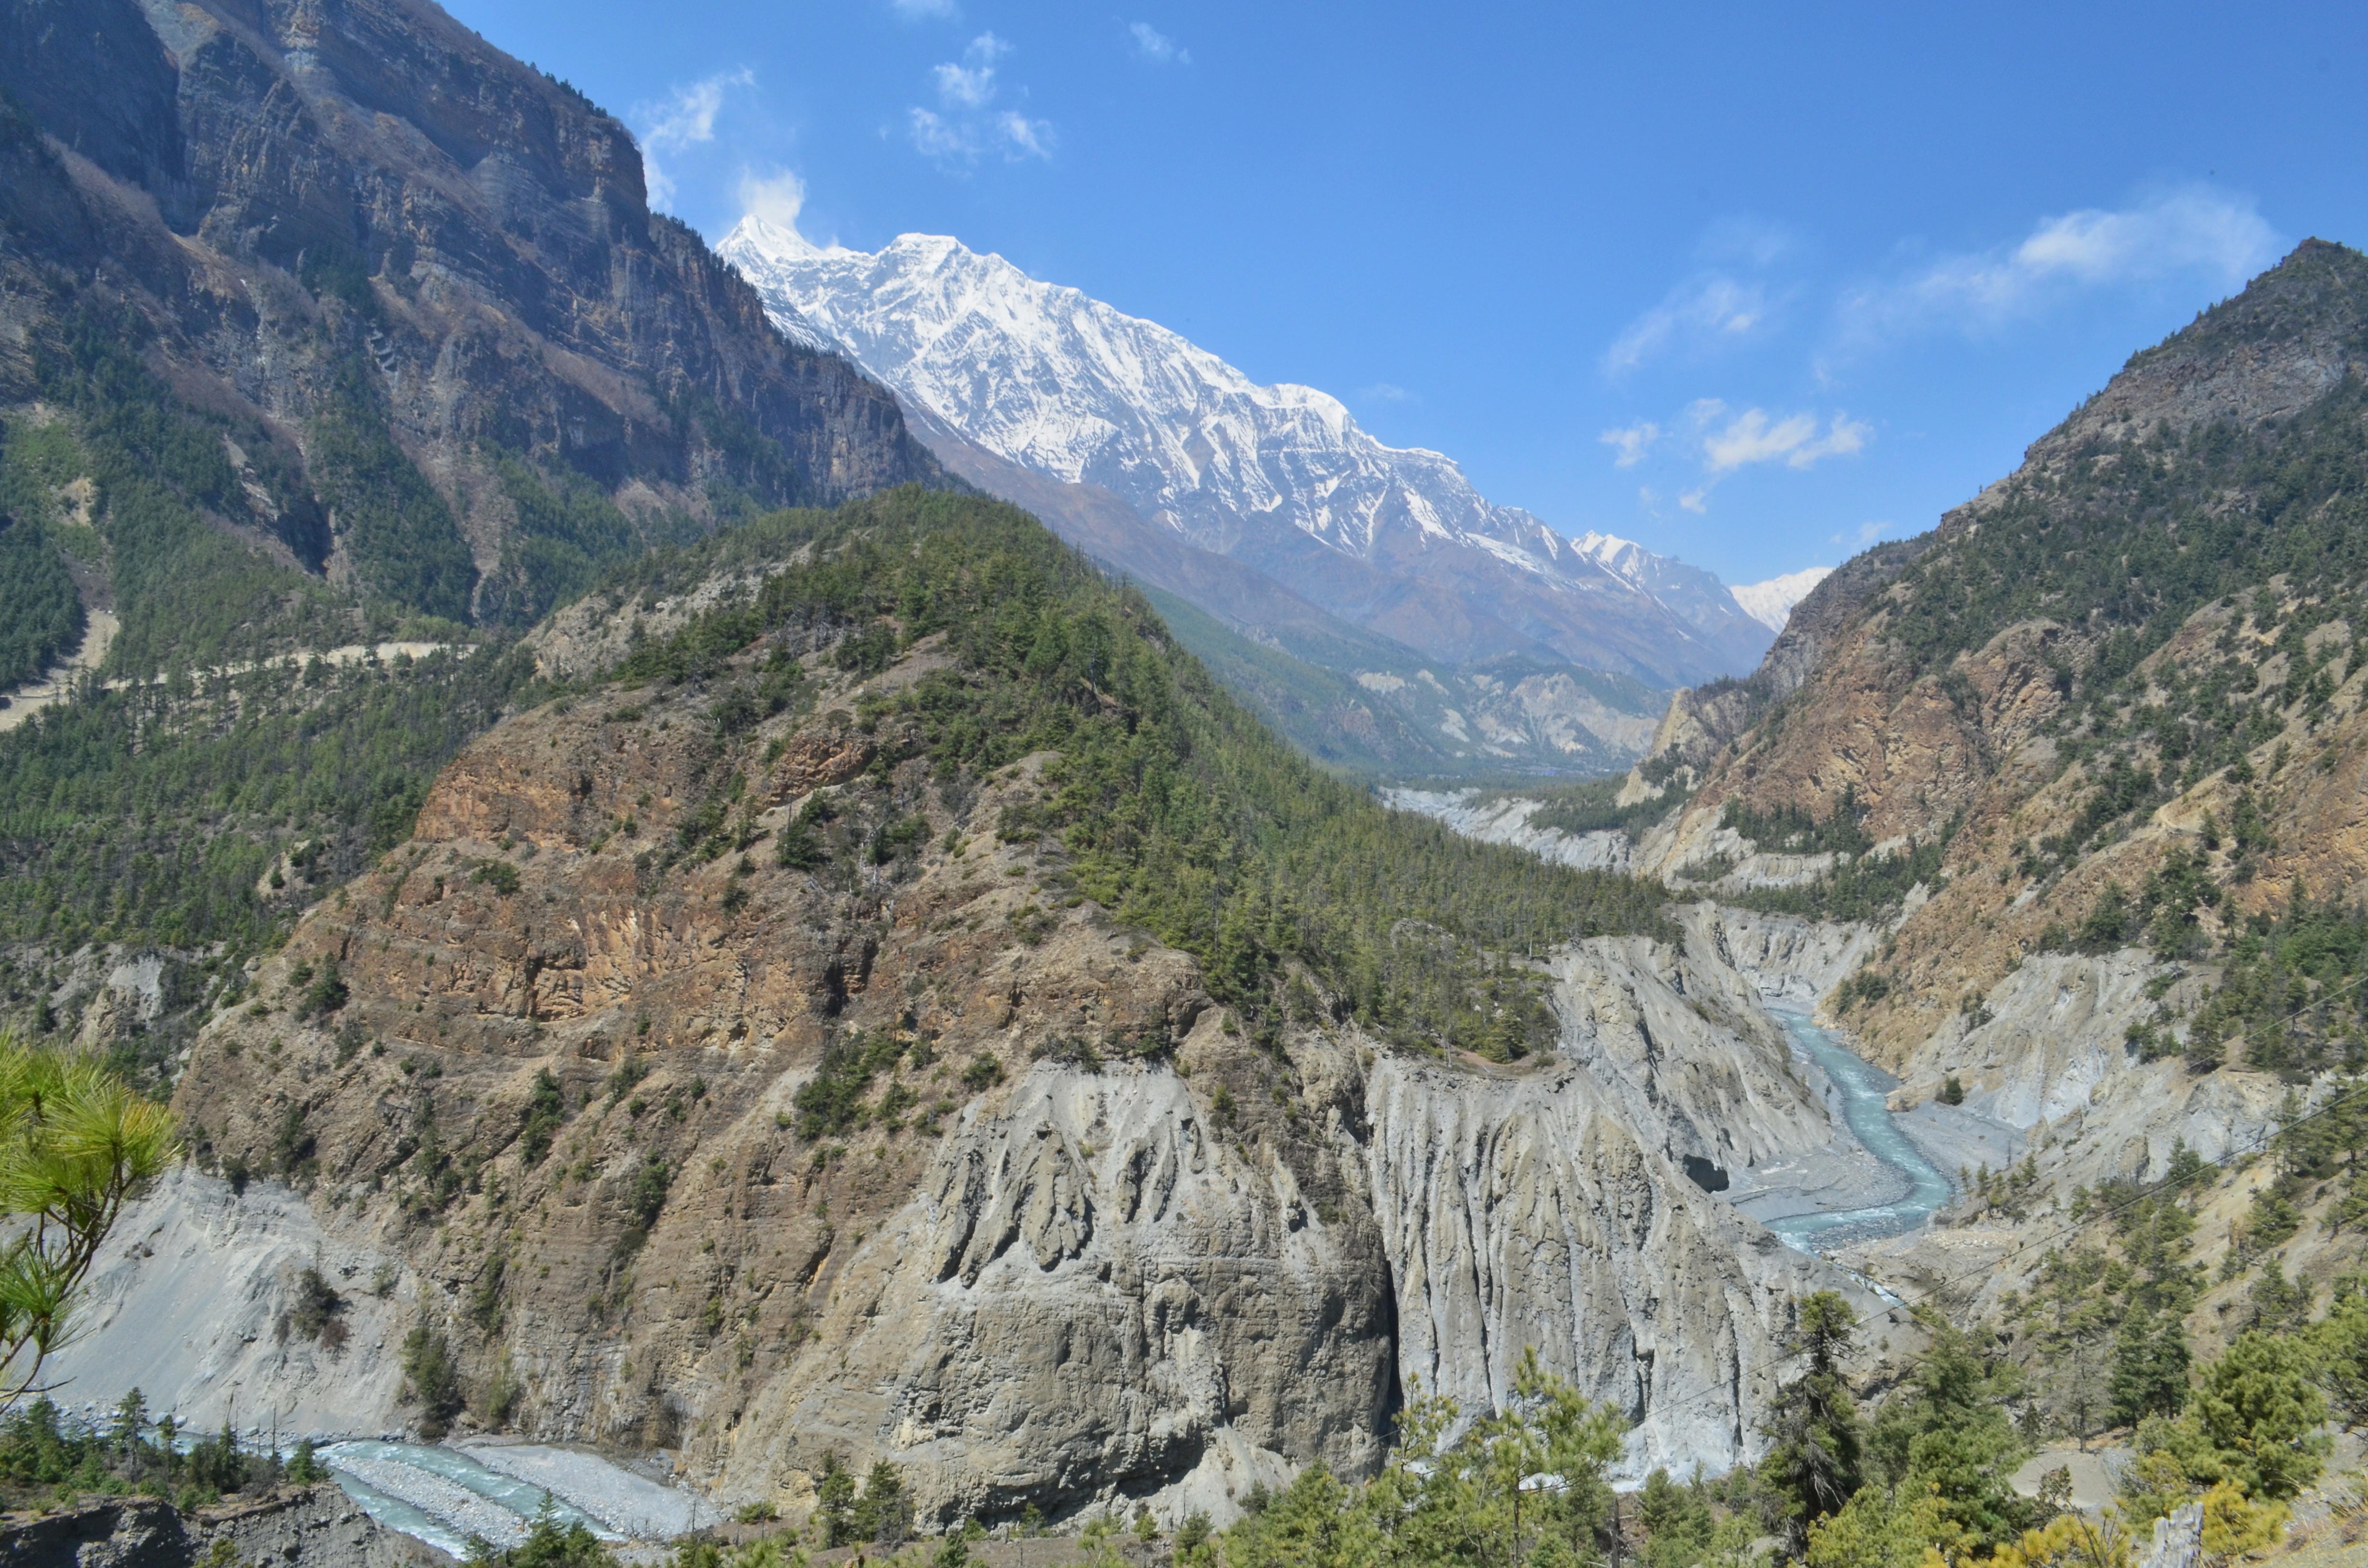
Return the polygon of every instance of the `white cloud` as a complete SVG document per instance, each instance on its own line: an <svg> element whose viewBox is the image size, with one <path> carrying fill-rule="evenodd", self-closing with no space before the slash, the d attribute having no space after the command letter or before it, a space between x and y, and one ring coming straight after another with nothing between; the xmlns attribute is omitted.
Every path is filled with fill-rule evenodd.
<svg viewBox="0 0 2368 1568"><path fill-rule="evenodd" d="M1778 461L1793 470L1806 470L1827 459L1862 451L1873 433L1871 426L1838 411L1825 420L1811 411L1775 416L1757 406L1733 414L1722 400L1703 397L1685 407L1679 430L1665 430L1648 420L1626 428L1604 432L1598 439L1618 449L1614 466L1632 467L1656 443L1673 437L1700 455L1703 482L1678 496L1678 506L1698 514L1706 512L1711 493L1725 477L1745 467Z"/></svg>
<svg viewBox="0 0 2368 1568"><path fill-rule="evenodd" d="M674 182L662 166L660 156L714 141L714 124L729 89L754 85L753 72L745 68L714 75L677 91L661 104L638 106L634 116L641 123L639 138L643 153L649 204L655 209L669 209L675 191Z"/></svg>
<svg viewBox="0 0 2368 1568"><path fill-rule="evenodd" d="M943 158L974 157L976 150L974 138L932 111L916 106L909 112L911 140L916 148L926 155Z"/></svg>
<svg viewBox="0 0 2368 1568"><path fill-rule="evenodd" d="M1641 421L1629 426L1601 432L1599 442L1616 448L1615 467L1623 469L1635 466L1664 433L1658 425L1650 421Z"/></svg>
<svg viewBox="0 0 2368 1568"><path fill-rule="evenodd" d="M2119 286L2174 277L2197 277L2231 290L2275 261L2286 247L2249 201L2207 187L2189 185L2121 210L2085 209L2042 220L2026 238L2010 246L1943 257L1909 277L1865 284L1843 295L1839 309L1846 338L1880 338L1936 324L1984 328L2034 312L2080 289Z"/></svg>
<svg viewBox="0 0 2368 1568"><path fill-rule="evenodd" d="M1686 280L1622 331L1603 356L1604 369L1614 375L1635 369L1650 359L1673 350L1700 351L1745 337L1765 322L1770 310L1764 290L1758 284L1713 271Z"/></svg>
<svg viewBox="0 0 2368 1568"><path fill-rule="evenodd" d="M1386 381L1379 381L1360 390L1358 395L1361 400L1393 403L1416 401L1412 393L1401 386Z"/></svg>
<svg viewBox="0 0 2368 1568"><path fill-rule="evenodd" d="M737 189L743 212L795 233L807 192L803 179L793 172L783 170L767 178L744 170Z"/></svg>
<svg viewBox="0 0 2368 1568"><path fill-rule="evenodd" d="M1817 436L1818 421L1815 415L1803 413L1774 419L1757 407L1745 411L1722 428L1705 433L1702 449L1710 473L1719 475L1748 465L1780 460L1792 468L1804 470L1827 457L1854 454L1863 449L1872 427L1837 413L1822 437Z"/></svg>
<svg viewBox="0 0 2368 1568"><path fill-rule="evenodd" d="M941 63L931 69L939 106L935 109L915 107L908 111L909 134L915 147L925 154L947 162L973 163L988 147L999 148L1013 162L1029 157L1050 159L1054 132L1050 121L1031 119L1014 109L991 110L998 91L996 63L1013 51L1010 43L989 31L979 35L966 47L962 61Z"/></svg>
<svg viewBox="0 0 2368 1568"><path fill-rule="evenodd" d="M1163 34L1147 22L1136 21L1129 25L1138 56L1154 62L1189 65L1191 62L1190 51L1178 46L1173 40Z"/></svg>
<svg viewBox="0 0 2368 1568"><path fill-rule="evenodd" d="M1005 111L996 117L996 125L1007 146L1007 155L1014 157L1028 156L1049 160L1052 152L1053 128L1048 120L1028 119L1016 111Z"/></svg>
<svg viewBox="0 0 2368 1568"><path fill-rule="evenodd" d="M951 108L981 108L996 97L996 62L1010 52L1011 45L990 31L974 38L965 51L963 62L941 63L932 68L940 103Z"/></svg>
<svg viewBox="0 0 2368 1568"><path fill-rule="evenodd" d="M910 22L958 18L961 13L955 0L890 0L890 8L902 20Z"/></svg>
<svg viewBox="0 0 2368 1568"><path fill-rule="evenodd" d="M994 69L990 66L967 66L950 62L933 67L940 100L950 105L967 108L984 107L994 96Z"/></svg>

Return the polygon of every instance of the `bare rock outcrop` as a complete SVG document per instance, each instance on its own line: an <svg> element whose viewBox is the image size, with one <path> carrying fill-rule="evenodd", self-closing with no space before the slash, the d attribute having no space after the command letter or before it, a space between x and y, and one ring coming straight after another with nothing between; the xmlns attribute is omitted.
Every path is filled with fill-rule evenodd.
<svg viewBox="0 0 2368 1568"><path fill-rule="evenodd" d="M393 1254L321 1220L299 1195L277 1182L256 1181L237 1192L229 1181L183 1166L126 1211L91 1275L78 1335L48 1363L61 1403L109 1404L139 1388L154 1412L174 1412L184 1426L210 1429L235 1420L239 1428L293 1435L375 1434L401 1427L399 1344L418 1306L416 1283ZM314 1269L338 1299L331 1345L290 1321L306 1268Z"/></svg>
<svg viewBox="0 0 2368 1568"><path fill-rule="evenodd" d="M1697 1461L1715 1471L1756 1455L1761 1446L1752 1426L1773 1386L1774 1352L1793 1294L1835 1282L1829 1271L1694 1187L1668 1157L1644 1142L1585 1072L1572 1067L1496 1083L1389 1059L1375 1071L1370 1160L1373 1204L1399 1283L1398 1323L1408 1387L1447 1395L1468 1413L1501 1405L1525 1350L1633 1419L1628 1464L1636 1470Z"/></svg>
<svg viewBox="0 0 2368 1568"><path fill-rule="evenodd" d="M0 1568L185 1568L209 1562L285 1563L290 1568L448 1568L452 1559L432 1547L381 1526L336 1485L325 1483L231 1502L186 1515L160 1498L91 1498L74 1507L35 1517L0 1519Z"/></svg>
<svg viewBox="0 0 2368 1568"><path fill-rule="evenodd" d="M1531 822L1543 802L1522 798L1485 796L1474 790L1431 790L1390 788L1382 793L1386 803L1437 819L1466 836L1523 849L1551 862L1584 869L1629 870L1636 848L1625 834L1614 831L1573 834Z"/></svg>
<svg viewBox="0 0 2368 1568"><path fill-rule="evenodd" d="M1395 1374L1392 1301L1377 1229L1328 1153L1306 1184L1269 1145L1253 1153L1198 1103L1186 1080L1165 1069L1114 1068L1097 1074L1039 1064L995 1107L980 1106L941 1142L912 1198L856 1251L814 1328L828 1364L786 1370L720 1460L726 1490L798 1494L825 1449L894 1455L935 1515L998 1517L1029 1501L1053 1514L1093 1504L1150 1504L1164 1515L1235 1512L1236 1496L1316 1458L1349 1474L1370 1471L1384 1450ZM1224 1038L1212 1014L1178 1054L1214 1069Z"/></svg>

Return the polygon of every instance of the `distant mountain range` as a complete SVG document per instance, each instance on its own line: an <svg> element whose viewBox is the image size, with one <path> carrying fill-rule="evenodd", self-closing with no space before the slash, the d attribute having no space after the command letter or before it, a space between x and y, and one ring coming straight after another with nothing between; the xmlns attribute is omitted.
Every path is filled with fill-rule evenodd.
<svg viewBox="0 0 2368 1568"><path fill-rule="evenodd" d="M847 354L897 392L915 431L955 473L1032 509L1087 551L1213 617L1204 634L1225 630L1266 650L1264 659L1202 639L1194 647L1232 678L1249 662L1295 690L1296 708L1262 701L1270 717L1321 756L1397 772L1618 763L1635 754L1664 689L1749 670L1814 574L1802 574L1734 593L1711 574L1606 534L1565 537L1523 510L1490 504L1444 455L1383 445L1324 392L1290 384L1265 386L1178 335L939 236L904 235L875 254L814 246L789 229L750 216L717 247L755 286L785 334L816 348ZM1428 699L1421 712L1401 707L1417 690ZM1313 667L1281 674L1278 657Z"/></svg>
<svg viewBox="0 0 2368 1568"><path fill-rule="evenodd" d="M1749 615L1777 633L1782 632L1793 608L1833 571L1832 567L1816 566L1770 579L1762 583L1734 587L1730 591L1736 603Z"/></svg>

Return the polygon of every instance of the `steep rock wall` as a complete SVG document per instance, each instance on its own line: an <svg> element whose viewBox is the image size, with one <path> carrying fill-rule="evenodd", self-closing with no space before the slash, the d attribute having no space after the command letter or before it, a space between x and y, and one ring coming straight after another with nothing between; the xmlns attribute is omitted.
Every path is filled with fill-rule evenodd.
<svg viewBox="0 0 2368 1568"><path fill-rule="evenodd" d="M1525 1351L1638 1423L1629 1438L1629 1467L1691 1463L1722 1470L1760 1450L1752 1425L1772 1386L1773 1343L1784 1325L1792 1294L1834 1282L1831 1273L1697 1188L1624 1122L1582 1071L1565 1069L1510 1082L1489 1082L1389 1059L1376 1069L1372 1093L1372 1198L1399 1284L1400 1360L1409 1387L1450 1396L1468 1414L1501 1404Z"/></svg>
<svg viewBox="0 0 2368 1568"><path fill-rule="evenodd" d="M32 134L9 136L1 184L0 403L40 396L35 354L56 354L81 311L144 340L151 366L188 404L252 422L279 454L220 505L262 554L339 576L353 565L351 527L319 480L280 482L322 459L321 417L365 404L451 507L484 584L471 609L512 623L533 619L549 597L522 554L526 529L487 457L501 449L593 483L658 534L713 520L712 485L774 504L825 502L942 472L905 428L894 397L843 358L784 340L748 286L685 225L649 208L642 158L627 128L570 87L500 52L432 5L407 0L142 6L135 0L11 0L0 8L0 87L30 114Z"/></svg>
<svg viewBox="0 0 2368 1568"><path fill-rule="evenodd" d="M1087 1505L1153 1505L1164 1516L1236 1511L1235 1496L1316 1458L1352 1475L1379 1462L1394 1399L1392 1303L1376 1229L1329 1159L1307 1186L1269 1146L1254 1152L1224 1132L1174 1072L1123 1067L1096 1074L1039 1065L996 1107L980 1107L940 1143L915 1194L851 1258L816 1326L816 1354L756 1392L763 1409L717 1458L728 1491L798 1493L822 1450L837 1446L894 1458L934 1514L996 1516L1030 1500L1051 1514ZM1178 1054L1213 1069L1224 1039L1212 1014Z"/></svg>
<svg viewBox="0 0 2368 1568"><path fill-rule="evenodd" d="M185 1515L160 1498L97 1498L55 1513L0 1523L0 1564L7 1568L189 1568L193 1564L221 1561L284 1563L290 1568L445 1568L452 1560L438 1550L380 1526L334 1483L320 1483L251 1498L237 1496L225 1504Z"/></svg>

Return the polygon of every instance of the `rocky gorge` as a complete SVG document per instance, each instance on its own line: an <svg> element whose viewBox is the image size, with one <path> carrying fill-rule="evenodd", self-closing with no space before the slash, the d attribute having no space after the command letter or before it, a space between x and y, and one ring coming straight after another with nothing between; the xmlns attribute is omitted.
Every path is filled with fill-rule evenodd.
<svg viewBox="0 0 2368 1568"><path fill-rule="evenodd" d="M2181 1180L2213 1195L2195 1199L2197 1296L2182 1332L2207 1348L2263 1320L2262 1293L2291 1288L2305 1305L2341 1291L2360 1249L2333 1209L2347 1185L2303 1180L2281 1131L2342 1114L2357 1092L2349 958L2314 958L2293 933L2351 930L2358 919L2362 677L2349 539L2367 263L2348 248L2310 240L2240 294L2152 349L2031 449L2024 464L1918 539L1875 546L1811 591L1753 676L1679 694L1617 797L1623 825L1579 834L1556 830L1553 791L1399 791L1392 798L1473 835L1568 863L1632 869L1692 896L1853 925L1865 935L1839 983L1803 1006L1895 1081L1896 1120L1959 1189L1934 1228L1842 1247L1839 1260L1962 1323L2015 1322L2077 1248L2111 1248L2091 1195L2128 1204ZM2290 1244L2260 1218L2286 1200L2317 1216ZM2035 1371L2048 1400L2078 1401L2072 1372Z"/></svg>
<svg viewBox="0 0 2368 1568"><path fill-rule="evenodd" d="M1501 1062L1372 1032L1320 997L1279 1021L1219 999L1203 963L1076 894L1061 842L1033 831L1061 769L1042 752L981 777L934 775L894 716L959 660L929 636L872 668L848 656L848 630L760 644L686 684L595 679L502 723L445 770L408 840L319 907L196 1040L176 1100L199 1163L128 1218L98 1283L91 1338L64 1365L92 1398L128 1381L201 1421L238 1403L321 1431L381 1431L424 1418L412 1344L433 1335L460 1369L449 1421L632 1449L662 1449L720 1502L808 1506L825 1454L898 1464L928 1519L1109 1510L1219 1516L1318 1459L1349 1474L1374 1466L1413 1391L1492 1408L1526 1349L1632 1422L1630 1468L1749 1459L1795 1296L1828 1285L1881 1304L1846 1274L1780 1244L1736 1205L1876 1200L1889 1177L1850 1137L1768 1008L1827 993L1870 939L1863 932L1694 906L1662 937L1595 936L1517 965L1549 1011L1544 1048ZM597 666L618 625L691 601L729 608L756 578L726 574L679 598L628 600L553 625L541 655ZM334 1336L290 1327L308 1268L337 1296ZM796 697L749 726L739 696L767 678Z"/></svg>
<svg viewBox="0 0 2368 1568"><path fill-rule="evenodd" d="M1508 1409L1529 1358L1615 1418L1611 1479L1733 1471L1767 1455L1809 1295L1833 1291L1867 1328L1846 1370L1870 1398L1908 1389L1929 1342L2032 1369L2015 1431L2088 1433L2106 1327L2211 1348L2359 1290L2363 1131L2291 1137L2356 1096L2368 1059L2368 669L2361 464L2368 261L2317 241L2132 366L1932 534L1873 548L1810 589L1753 675L1676 694L1631 773L1569 788L1365 787L1287 747L1245 701L1334 768L1624 759L1652 725L1639 682L1503 654L1440 620L1419 654L1270 591L1196 629L1185 589L1244 580L1162 543L1157 595L1111 574L1094 510L1055 539L954 441L923 450L893 397L818 337L776 331L753 289L648 201L639 154L611 116L412 0L62 7L23 0L0 13L0 463L11 550L31 539L98 649L0 749L0 983L13 1019L112 1059L175 1108L188 1157L125 1214L100 1259L56 1396L91 1419L135 1388L188 1426L345 1437L328 1461L461 1538L524 1539L518 1499L545 1483L609 1535L658 1538L741 1509L803 1522L831 1477L888 1466L920 1524L1233 1520L1315 1471L1370 1478L1434 1395L1464 1425ZM256 1551L393 1559L325 1495L256 1536ZM54 1528L101 1558L215 1549L129 1506ZM2131 1270L2126 1213L2156 1225L2141 1308L2096 1294ZM1474 531L1454 595L1509 580ZM2047 1292L2083 1335L2052 1365Z"/></svg>

